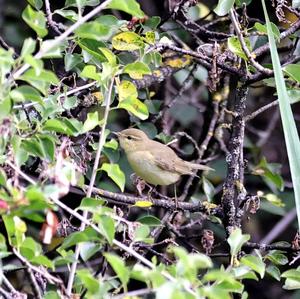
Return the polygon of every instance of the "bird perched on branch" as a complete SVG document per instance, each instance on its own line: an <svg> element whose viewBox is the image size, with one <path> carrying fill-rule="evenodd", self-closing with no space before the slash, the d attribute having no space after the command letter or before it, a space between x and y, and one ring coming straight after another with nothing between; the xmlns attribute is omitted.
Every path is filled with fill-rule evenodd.
<svg viewBox="0 0 300 299"><path fill-rule="evenodd" d="M204 165L192 163L181 159L177 155L171 148L166 145L150 139L148 137L143 131L137 129L131 128L115 133L118 137L120 145L124 150L130 165L136 174L148 183L156 186L159 185L168 185L176 183L180 179L181 175L193 175L195 170L212 170L212 169Z"/></svg>

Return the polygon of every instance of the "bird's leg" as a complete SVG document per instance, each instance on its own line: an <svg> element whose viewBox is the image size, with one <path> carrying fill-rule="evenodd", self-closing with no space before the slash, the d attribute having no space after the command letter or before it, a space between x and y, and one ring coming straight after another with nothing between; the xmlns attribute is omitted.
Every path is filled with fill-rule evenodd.
<svg viewBox="0 0 300 299"><path fill-rule="evenodd" d="M151 196L156 187L157 186L153 186L149 185L149 189L150 188L148 192L148 199L151 200L152 196Z"/></svg>
<svg viewBox="0 0 300 299"><path fill-rule="evenodd" d="M176 210L178 210L178 201L176 189L176 184L174 184L174 191L175 205Z"/></svg>
<svg viewBox="0 0 300 299"><path fill-rule="evenodd" d="M143 192L145 188L146 184L144 180L143 180L134 173L132 174L131 174L130 178L132 181L136 189L139 196L142 197L143 197Z"/></svg>

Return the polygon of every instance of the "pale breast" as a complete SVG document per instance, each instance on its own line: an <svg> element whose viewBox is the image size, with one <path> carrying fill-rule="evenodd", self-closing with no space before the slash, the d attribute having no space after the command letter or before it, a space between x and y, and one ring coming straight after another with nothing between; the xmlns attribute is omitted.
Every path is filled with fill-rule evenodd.
<svg viewBox="0 0 300 299"><path fill-rule="evenodd" d="M164 170L159 167L154 163L152 155L146 151L134 151L136 152L127 154L128 161L134 172L144 180L149 183L153 185L169 185L174 183L178 181L181 176L177 173Z"/></svg>

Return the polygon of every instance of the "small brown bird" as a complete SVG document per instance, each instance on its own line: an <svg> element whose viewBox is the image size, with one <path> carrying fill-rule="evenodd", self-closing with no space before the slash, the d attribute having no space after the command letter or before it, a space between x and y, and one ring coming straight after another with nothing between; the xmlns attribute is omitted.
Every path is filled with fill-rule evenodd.
<svg viewBox="0 0 300 299"><path fill-rule="evenodd" d="M120 145L124 150L130 165L136 174L141 177L145 181L153 185L168 185L176 183L180 179L181 175L193 175L195 170L213 170L206 166L185 161L178 157L176 153L169 147L161 143L152 140L141 130L130 128L117 133Z"/></svg>

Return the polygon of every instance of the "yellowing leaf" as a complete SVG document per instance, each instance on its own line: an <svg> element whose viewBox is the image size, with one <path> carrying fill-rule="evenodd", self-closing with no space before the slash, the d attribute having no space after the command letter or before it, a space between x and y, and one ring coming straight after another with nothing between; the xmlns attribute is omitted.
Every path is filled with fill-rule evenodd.
<svg viewBox="0 0 300 299"><path fill-rule="evenodd" d="M144 201L140 200L142 201L137 201L134 205L134 206L143 208L147 208L152 206L153 204L152 202L148 201Z"/></svg>
<svg viewBox="0 0 300 299"><path fill-rule="evenodd" d="M113 66L117 65L116 64L116 57L113 52L108 49L109 48L99 47L99 48L99 49L105 57L109 63Z"/></svg>
<svg viewBox="0 0 300 299"><path fill-rule="evenodd" d="M118 108L122 108L126 110L142 120L144 120L148 118L149 117L149 113L148 108L145 104L138 99L129 97L129 98L126 99L120 102L119 103Z"/></svg>
<svg viewBox="0 0 300 299"><path fill-rule="evenodd" d="M136 86L131 82L129 81L123 80L119 86L118 84L118 86L119 102L123 101L124 100L129 97L137 98L138 94Z"/></svg>
<svg viewBox="0 0 300 299"><path fill-rule="evenodd" d="M142 38L137 34L133 32L123 32L116 35L112 38L112 45L116 50L125 51L132 51L137 50L143 47L144 45Z"/></svg>

